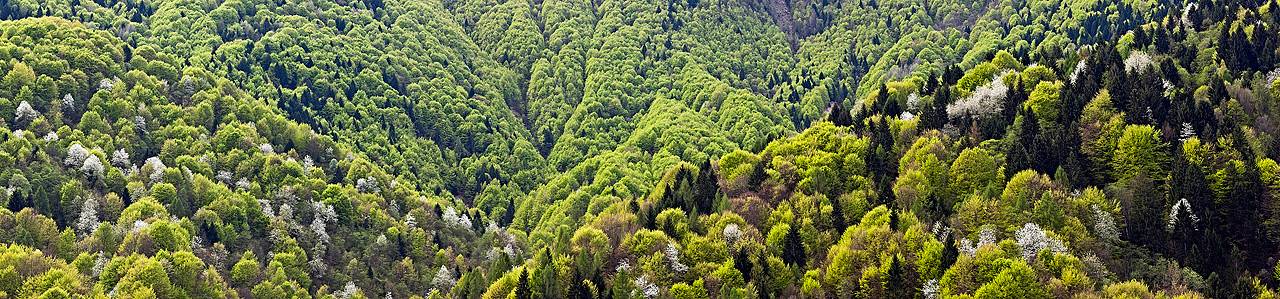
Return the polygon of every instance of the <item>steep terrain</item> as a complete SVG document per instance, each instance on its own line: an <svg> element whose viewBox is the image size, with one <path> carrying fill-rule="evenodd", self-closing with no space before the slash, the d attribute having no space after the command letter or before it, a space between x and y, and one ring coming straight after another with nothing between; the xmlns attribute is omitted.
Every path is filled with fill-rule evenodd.
<svg viewBox="0 0 1280 299"><path fill-rule="evenodd" d="M846 0L49 0L8 0L0 5L0 200L0 298L223 298L350 297L525 298L793 298L1273 297L1280 284L1280 134L1279 5L1274 1Z"/></svg>

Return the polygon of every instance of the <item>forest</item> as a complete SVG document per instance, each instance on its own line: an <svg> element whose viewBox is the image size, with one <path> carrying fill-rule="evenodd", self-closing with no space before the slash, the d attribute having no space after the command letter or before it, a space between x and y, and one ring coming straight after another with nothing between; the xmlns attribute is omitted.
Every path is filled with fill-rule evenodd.
<svg viewBox="0 0 1280 299"><path fill-rule="evenodd" d="M0 298L923 298L1280 298L1280 5L1278 0L16 0L0 1L0 242Z"/></svg>

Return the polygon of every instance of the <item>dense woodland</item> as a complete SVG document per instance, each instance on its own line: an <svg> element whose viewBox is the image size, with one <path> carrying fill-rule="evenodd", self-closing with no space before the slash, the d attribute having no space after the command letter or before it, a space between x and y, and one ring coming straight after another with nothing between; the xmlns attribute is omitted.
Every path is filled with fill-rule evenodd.
<svg viewBox="0 0 1280 299"><path fill-rule="evenodd" d="M8 0L0 2L0 205L0 298L1268 298L1280 287L1280 5L1271 0Z"/></svg>

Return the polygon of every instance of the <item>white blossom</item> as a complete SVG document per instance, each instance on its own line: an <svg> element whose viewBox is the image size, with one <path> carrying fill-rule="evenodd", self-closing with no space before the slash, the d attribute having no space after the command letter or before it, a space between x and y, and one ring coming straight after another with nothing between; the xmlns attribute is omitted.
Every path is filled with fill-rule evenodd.
<svg viewBox="0 0 1280 299"><path fill-rule="evenodd" d="M112 89L114 85L114 81L105 78L100 80L98 89Z"/></svg>
<svg viewBox="0 0 1280 299"><path fill-rule="evenodd" d="M120 168L124 168L131 164L129 153L122 148L116 150L112 153L111 162L112 165Z"/></svg>
<svg viewBox="0 0 1280 299"><path fill-rule="evenodd" d="M310 261L308 261L308 265L312 273L313 278L317 279L323 276L328 270L328 266L322 258L320 257L321 253L316 253ZM317 245L313 252L324 252L324 244L318 244Z"/></svg>
<svg viewBox="0 0 1280 299"><path fill-rule="evenodd" d="M634 284L637 290L640 291L642 296L646 298L656 298L659 294L659 288L653 283L649 281L646 275L642 275L634 280Z"/></svg>
<svg viewBox="0 0 1280 299"><path fill-rule="evenodd" d="M629 271L631 268L628 261L624 260L619 262L615 269L615 272L620 272Z"/></svg>
<svg viewBox="0 0 1280 299"><path fill-rule="evenodd" d="M455 279L452 271L442 264L441 266L435 275L432 282L434 287L443 292L447 292L448 290L452 289L455 283Z"/></svg>
<svg viewBox="0 0 1280 299"><path fill-rule="evenodd" d="M1277 68L1267 73L1266 77L1266 81L1267 85L1271 85L1273 84L1278 80L1280 80L1280 68Z"/></svg>
<svg viewBox="0 0 1280 299"><path fill-rule="evenodd" d="M1065 252L1066 250L1061 241L1048 237L1044 231L1037 225L1033 223L1026 223L1023 227L1015 232L1015 239L1017 243L1022 249L1022 255L1027 262L1033 261L1038 253L1042 250L1047 249L1053 252Z"/></svg>
<svg viewBox="0 0 1280 299"><path fill-rule="evenodd" d="M326 229L326 225L321 217L315 217L311 223L310 228L316 236L319 243L329 243L330 237L327 233Z"/></svg>
<svg viewBox="0 0 1280 299"><path fill-rule="evenodd" d="M380 186L376 178L372 177L363 178L357 179L356 185L357 191L364 193L380 193Z"/></svg>
<svg viewBox="0 0 1280 299"><path fill-rule="evenodd" d="M261 212L268 217L276 217L271 203L268 199L264 198L258 198L257 201L261 209Z"/></svg>
<svg viewBox="0 0 1280 299"><path fill-rule="evenodd" d="M1081 58L1077 63L1071 74L1069 76L1069 81L1073 84L1075 84L1080 74L1086 70L1088 66L1087 61Z"/></svg>
<svg viewBox="0 0 1280 299"><path fill-rule="evenodd" d="M449 207L443 212L442 219L449 225L455 227L469 229L472 225L472 223L468 216L464 214L459 215L458 211L454 207Z"/></svg>
<svg viewBox="0 0 1280 299"><path fill-rule="evenodd" d="M83 202L78 219L76 223L77 230L81 233L80 236L83 237L90 235L99 227L100 223L98 215L98 208L99 204L97 200L93 198L89 198Z"/></svg>
<svg viewBox="0 0 1280 299"><path fill-rule="evenodd" d="M920 98L917 93L913 92L913 93L909 94L906 101L907 109L912 110L921 109L920 102Z"/></svg>
<svg viewBox="0 0 1280 299"><path fill-rule="evenodd" d="M973 243L970 239L964 238L959 241L957 248L959 252L964 254L967 256L972 256L976 254L977 247Z"/></svg>
<svg viewBox="0 0 1280 299"><path fill-rule="evenodd" d="M235 187L238 189L248 189L251 185L251 183L245 178L240 178L237 182L236 180Z"/></svg>
<svg viewBox="0 0 1280 299"><path fill-rule="evenodd" d="M906 121L913 120L915 117L915 115L908 111L905 111L898 117L902 120Z"/></svg>
<svg viewBox="0 0 1280 299"><path fill-rule="evenodd" d="M141 115L137 115L133 118L133 122L135 126L135 128L141 133L145 133L143 134L144 136L147 131L147 122Z"/></svg>
<svg viewBox="0 0 1280 299"><path fill-rule="evenodd" d="M1193 10L1198 9L1198 4L1193 2L1187 4L1184 8L1180 19L1182 26L1187 27L1194 28L1192 21L1190 18L1190 12Z"/></svg>
<svg viewBox="0 0 1280 299"><path fill-rule="evenodd" d="M131 233L135 233L144 229L150 224L146 222L141 220L135 220L135 221L131 230Z"/></svg>
<svg viewBox="0 0 1280 299"><path fill-rule="evenodd" d="M79 143L74 143L69 147L67 152L67 156L64 160L64 165L72 167L80 167L85 160L91 155L89 151Z"/></svg>
<svg viewBox="0 0 1280 299"><path fill-rule="evenodd" d="M215 176L215 180L224 184L227 184L229 185L234 182L232 182L233 178L231 172L226 170L220 170Z"/></svg>
<svg viewBox="0 0 1280 299"><path fill-rule="evenodd" d="M980 119L984 119L996 115L1000 110L1007 95L1009 89L1002 79L1010 72L1006 71L993 77L991 81L987 84L974 89L970 96L956 101L947 106L948 115L953 118L959 118L964 116L968 116Z"/></svg>
<svg viewBox="0 0 1280 299"><path fill-rule="evenodd" d="M335 294L339 298L348 299L360 292L359 288L352 282L348 281L341 291Z"/></svg>
<svg viewBox="0 0 1280 299"><path fill-rule="evenodd" d="M404 222L405 226L410 227L410 228L415 227L417 223L415 217L411 214L409 214L405 217Z"/></svg>
<svg viewBox="0 0 1280 299"><path fill-rule="evenodd" d="M941 221L935 221L931 228L932 233L936 239L942 242L947 242L951 235L953 231L953 229L944 225Z"/></svg>
<svg viewBox="0 0 1280 299"><path fill-rule="evenodd" d="M109 260L104 252L100 251L96 255L95 264L91 269L91 273L93 277L98 277L104 269Z"/></svg>
<svg viewBox="0 0 1280 299"><path fill-rule="evenodd" d="M985 245L991 244L995 244L996 240L995 231L988 227L984 227L979 234L979 238L978 247Z"/></svg>
<svg viewBox="0 0 1280 299"><path fill-rule="evenodd" d="M293 215L293 210L292 206L287 203L283 203L279 205L277 217L287 222L292 221Z"/></svg>
<svg viewBox="0 0 1280 299"><path fill-rule="evenodd" d="M967 238L961 239L958 246L958 251L969 256L975 255L977 250L985 245L994 244L996 240L995 233L990 227L984 227L979 233L978 240L976 244L971 240Z"/></svg>
<svg viewBox="0 0 1280 299"><path fill-rule="evenodd" d="M51 131L42 138L46 142L54 142L58 140L59 140L59 135L55 132Z"/></svg>
<svg viewBox="0 0 1280 299"><path fill-rule="evenodd" d="M90 155L83 163L79 170L84 173L87 177L95 180L100 179L104 176L105 168L100 159L95 155Z"/></svg>
<svg viewBox="0 0 1280 299"><path fill-rule="evenodd" d="M1185 213L1185 217L1189 219L1193 228L1199 222L1199 218L1195 215L1189 202L1186 198L1182 198L1171 207L1168 218L1167 229L1169 231L1173 231L1178 224L1177 222L1181 214Z"/></svg>
<svg viewBox="0 0 1280 299"><path fill-rule="evenodd" d="M39 117L39 113L26 101L22 101L17 108L15 115L15 121L30 121L34 120Z"/></svg>
<svg viewBox="0 0 1280 299"><path fill-rule="evenodd" d="M1119 232L1115 225L1114 220L1110 214L1102 210L1096 204L1091 206L1094 216L1094 227L1095 231L1102 239L1109 240L1119 240Z"/></svg>
<svg viewBox="0 0 1280 299"><path fill-rule="evenodd" d="M739 227L736 223L730 223L724 227L723 231L723 235L727 243L731 245L736 243L742 236L742 232Z"/></svg>
<svg viewBox="0 0 1280 299"><path fill-rule="evenodd" d="M680 260L679 252L677 248L672 243L668 243L664 251L666 257L671 265L672 269L677 272L682 273L686 272L689 268L688 266L683 264Z"/></svg>
<svg viewBox="0 0 1280 299"><path fill-rule="evenodd" d="M1124 61L1124 65L1126 73L1140 73L1147 70L1154 65L1152 57L1148 54L1142 51L1132 51L1128 57Z"/></svg>
<svg viewBox="0 0 1280 299"><path fill-rule="evenodd" d="M316 236L320 244L325 244L330 241L330 237L327 233L327 222L334 222L336 219L336 214L331 206L328 205L321 202L313 201L312 206L314 211L314 217L309 227ZM289 205L286 204L281 206L282 210Z"/></svg>
<svg viewBox="0 0 1280 299"><path fill-rule="evenodd" d="M926 299L934 299L939 297L940 291L940 287L938 279L931 279L927 280L921 288L922 293Z"/></svg>
<svg viewBox="0 0 1280 299"><path fill-rule="evenodd" d="M161 181L166 167L162 161L157 157L152 157L147 159L144 163L145 166L150 166L151 170L149 177L150 180L153 184Z"/></svg>
<svg viewBox="0 0 1280 299"><path fill-rule="evenodd" d="M77 107L74 98L69 94L65 94L61 101L63 111L76 111Z"/></svg>
<svg viewBox="0 0 1280 299"><path fill-rule="evenodd" d="M273 145L269 143L264 143L259 145L259 150L264 154L270 155L275 153L275 151Z"/></svg>
<svg viewBox="0 0 1280 299"><path fill-rule="evenodd" d="M1196 136L1197 134L1194 128L1191 124L1187 122L1182 122L1179 136L1179 140L1184 142L1192 137Z"/></svg>

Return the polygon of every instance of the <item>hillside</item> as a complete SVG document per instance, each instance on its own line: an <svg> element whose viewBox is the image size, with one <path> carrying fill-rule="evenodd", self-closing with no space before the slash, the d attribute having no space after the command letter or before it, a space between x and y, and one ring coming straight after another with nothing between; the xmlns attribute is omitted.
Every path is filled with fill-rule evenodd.
<svg viewBox="0 0 1280 299"><path fill-rule="evenodd" d="M10 0L0 3L0 189L0 298L1273 298L1280 285L1280 6L1275 0L989 0L591 0Z"/></svg>

